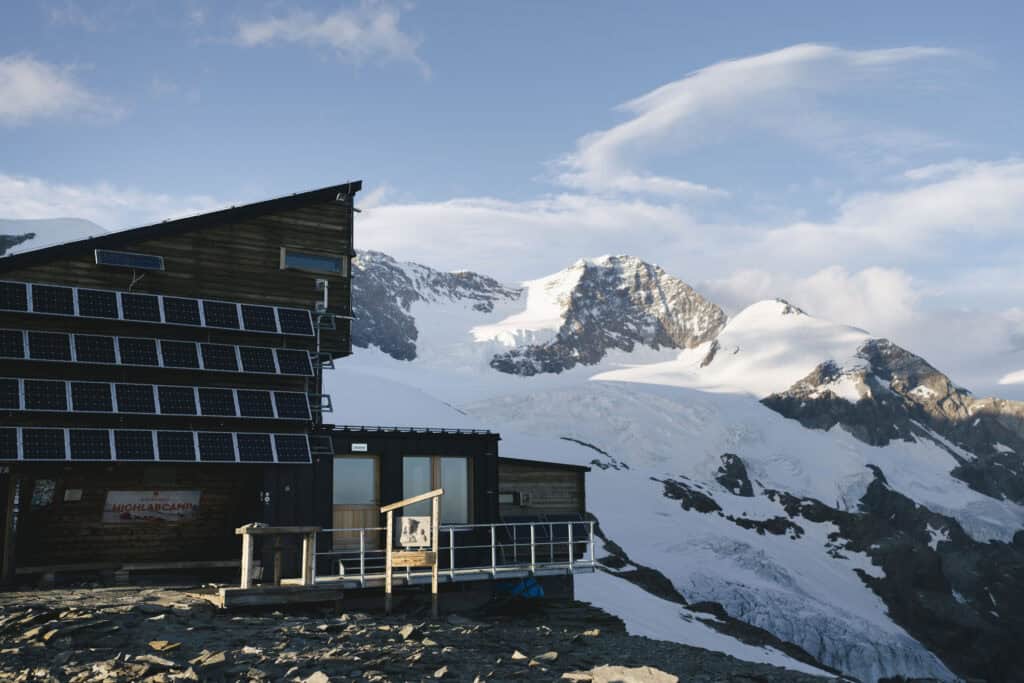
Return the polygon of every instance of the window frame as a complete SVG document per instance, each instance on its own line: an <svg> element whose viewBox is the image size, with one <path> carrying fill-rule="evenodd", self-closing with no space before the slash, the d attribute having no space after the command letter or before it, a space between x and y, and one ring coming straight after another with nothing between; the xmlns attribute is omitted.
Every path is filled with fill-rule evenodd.
<svg viewBox="0 0 1024 683"><path fill-rule="evenodd" d="M280 247L280 269L346 278L350 275L350 256L345 254L334 254L322 252L311 252L289 247ZM306 257L338 260L340 264L340 270L331 270L291 265L287 262L289 253Z"/></svg>
<svg viewBox="0 0 1024 683"><path fill-rule="evenodd" d="M435 490L441 488L441 462L443 458L458 458L464 460L466 464L466 522L445 523L443 519L439 520L440 525L455 527L471 525L475 523L475 509L474 481L475 471L473 458L468 456L447 454L418 454L414 453L402 455L402 498L411 497L406 494L404 487L405 467L406 458L430 458L431 481L429 490ZM444 502L443 495L441 501L442 507Z"/></svg>

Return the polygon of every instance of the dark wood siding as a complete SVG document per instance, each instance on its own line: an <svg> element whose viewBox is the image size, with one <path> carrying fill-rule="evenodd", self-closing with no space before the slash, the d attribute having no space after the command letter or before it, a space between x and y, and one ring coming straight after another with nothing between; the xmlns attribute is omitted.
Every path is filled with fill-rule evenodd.
<svg viewBox="0 0 1024 683"><path fill-rule="evenodd" d="M18 566L140 562L170 562L204 560L227 560L240 558L240 543L233 530L244 523L258 519L259 466L138 464L120 463L116 465L82 464L59 466L23 466L18 470L23 485L15 552ZM108 491L112 490L144 491L159 490L197 490L201 492L198 516L195 520L176 523L162 522L104 523L101 518ZM53 503L34 510L31 501L33 486L36 480L56 481ZM81 501L67 502L63 501L65 489L82 489Z"/></svg>
<svg viewBox="0 0 1024 683"><path fill-rule="evenodd" d="M585 495L585 472L575 468L565 468L553 463L530 463L500 459L498 466L499 492L504 493L515 493L529 497L529 504L499 504L499 513L504 518L527 517L542 515L582 514L586 512Z"/></svg>
<svg viewBox="0 0 1024 683"><path fill-rule="evenodd" d="M352 252L352 205L330 202L163 238L142 240L125 245L119 249L163 256L166 270L147 272L133 286L131 269L96 266L92 247L84 246L81 252L45 263L0 272L0 279L83 286L148 293L165 294L311 309L318 298L314 282L321 277L329 282L328 311L341 316L351 316L350 277L314 273L280 268L281 248L289 248L309 253L349 256ZM323 332L322 348L336 355L349 354L349 321L339 320L338 330Z"/></svg>

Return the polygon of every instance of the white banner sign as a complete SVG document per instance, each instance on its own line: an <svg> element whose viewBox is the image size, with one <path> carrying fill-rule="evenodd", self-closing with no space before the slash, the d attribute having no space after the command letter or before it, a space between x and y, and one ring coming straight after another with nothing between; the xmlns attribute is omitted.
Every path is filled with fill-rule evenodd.
<svg viewBox="0 0 1024 683"><path fill-rule="evenodd" d="M176 522L194 519L197 515L200 501L200 490L146 491L116 491L112 490L107 493L102 519L104 523L158 522Z"/></svg>

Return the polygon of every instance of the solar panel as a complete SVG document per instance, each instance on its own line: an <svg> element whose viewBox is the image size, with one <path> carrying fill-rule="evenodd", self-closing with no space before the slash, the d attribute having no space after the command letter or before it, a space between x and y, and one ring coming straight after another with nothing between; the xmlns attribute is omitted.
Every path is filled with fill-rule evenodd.
<svg viewBox="0 0 1024 683"><path fill-rule="evenodd" d="M69 429L70 456L72 460L110 460L112 456L109 434L107 429Z"/></svg>
<svg viewBox="0 0 1024 683"><path fill-rule="evenodd" d="M164 262L161 256L101 249L94 250L96 264L101 265L146 270L164 270Z"/></svg>
<svg viewBox="0 0 1024 683"><path fill-rule="evenodd" d="M231 303L203 300L203 307L206 326L235 329L239 329L239 322L237 306Z"/></svg>
<svg viewBox="0 0 1024 683"><path fill-rule="evenodd" d="M277 309L281 333L309 336L313 336L313 331L311 317L309 311L301 309L279 308Z"/></svg>
<svg viewBox="0 0 1024 683"><path fill-rule="evenodd" d="M62 333L36 332L32 331L28 333L30 358L36 360L48 360L71 361L71 355L69 335Z"/></svg>
<svg viewBox="0 0 1024 683"><path fill-rule="evenodd" d="M24 380L25 410L67 411L68 407L65 383L61 381L45 380Z"/></svg>
<svg viewBox="0 0 1024 683"><path fill-rule="evenodd" d="M17 428L0 428L0 460L18 460L18 449Z"/></svg>
<svg viewBox="0 0 1024 683"><path fill-rule="evenodd" d="M310 463L310 452L306 434L275 434L274 439L277 455L278 462L303 463Z"/></svg>
<svg viewBox="0 0 1024 683"><path fill-rule="evenodd" d="M238 371L238 364L234 346L202 343L201 346L204 368L210 370L215 370Z"/></svg>
<svg viewBox="0 0 1024 683"><path fill-rule="evenodd" d="M273 462L273 450L270 434L243 434L239 433L237 437L239 460L243 462Z"/></svg>
<svg viewBox="0 0 1024 683"><path fill-rule="evenodd" d="M24 358L25 354L23 333L19 330L0 330L0 357L9 358Z"/></svg>
<svg viewBox="0 0 1024 683"><path fill-rule="evenodd" d="M233 392L229 389L199 388L198 391L201 414L205 416L235 416L236 414Z"/></svg>
<svg viewBox="0 0 1024 683"><path fill-rule="evenodd" d="M239 347L239 355L241 359L242 369L247 372L260 373L267 373L271 374L276 373L276 366L274 361L273 350L268 348L252 347Z"/></svg>
<svg viewBox="0 0 1024 683"><path fill-rule="evenodd" d="M76 358L77 362L112 364L117 362L113 337L94 335L75 334L75 346Z"/></svg>
<svg viewBox="0 0 1024 683"><path fill-rule="evenodd" d="M167 431L158 431L157 440L159 452L159 460L164 461L189 461L193 462L197 459L193 432Z"/></svg>
<svg viewBox="0 0 1024 683"><path fill-rule="evenodd" d="M164 367L187 368L197 369L200 367L197 348L195 342L161 340L160 345L163 362Z"/></svg>
<svg viewBox="0 0 1024 683"><path fill-rule="evenodd" d="M161 414L197 415L195 393L192 387L167 386L159 386L157 389Z"/></svg>
<svg viewBox="0 0 1024 683"><path fill-rule="evenodd" d="M66 315L75 315L74 300L74 290L68 287L32 284L32 310L36 313L46 313Z"/></svg>
<svg viewBox="0 0 1024 683"><path fill-rule="evenodd" d="M121 292L121 299L123 318L127 320L154 322L161 322L161 316L158 297L154 295L129 293Z"/></svg>
<svg viewBox="0 0 1024 683"><path fill-rule="evenodd" d="M71 381L71 388L72 404L74 412L113 412L113 404L110 385L106 383L88 382L79 382Z"/></svg>
<svg viewBox="0 0 1024 683"><path fill-rule="evenodd" d="M276 349L278 365L282 374L311 376L313 374L310 362L309 353L306 351L286 349Z"/></svg>
<svg viewBox="0 0 1024 683"><path fill-rule="evenodd" d="M202 323L200 316L198 300L194 299L170 297L163 296L163 302L165 321L170 323L200 326Z"/></svg>
<svg viewBox="0 0 1024 683"><path fill-rule="evenodd" d="M156 414L156 410L153 389L152 385L128 384L115 384L117 403L117 409L119 413L133 413Z"/></svg>
<svg viewBox="0 0 1024 683"><path fill-rule="evenodd" d="M63 429L52 429L22 428L22 452L25 460L64 460L66 456L66 447Z"/></svg>
<svg viewBox="0 0 1024 683"><path fill-rule="evenodd" d="M18 379L0 379L0 409L7 410L20 410L20 391Z"/></svg>
<svg viewBox="0 0 1024 683"><path fill-rule="evenodd" d="M290 392L274 392L274 398L277 411L278 417L282 418L301 419L310 419L310 411L307 397L304 393Z"/></svg>
<svg viewBox="0 0 1024 683"><path fill-rule="evenodd" d="M244 326L246 330L254 331L277 332L277 325L274 308L269 306L264 306L243 304L241 307Z"/></svg>
<svg viewBox="0 0 1024 683"><path fill-rule="evenodd" d="M240 415L244 417L259 417L274 418L274 412L270 392L262 390L240 390L236 391Z"/></svg>
<svg viewBox="0 0 1024 683"><path fill-rule="evenodd" d="M204 462L235 462L235 449L233 435L229 433L199 432L198 436L200 460Z"/></svg>
<svg viewBox="0 0 1024 683"><path fill-rule="evenodd" d="M116 293L102 290L79 289L77 293L79 316L118 319L119 313Z"/></svg>
<svg viewBox="0 0 1024 683"><path fill-rule="evenodd" d="M155 457L152 432L147 430L114 430L114 438L117 460L154 460Z"/></svg>
<svg viewBox="0 0 1024 683"><path fill-rule="evenodd" d="M132 365L158 366L159 364L156 345L156 341L152 339L134 338L129 338L119 337L118 341L121 364Z"/></svg>
<svg viewBox="0 0 1024 683"><path fill-rule="evenodd" d="M0 309L4 310L23 311L28 311L27 287L24 283L8 282L0 282Z"/></svg>

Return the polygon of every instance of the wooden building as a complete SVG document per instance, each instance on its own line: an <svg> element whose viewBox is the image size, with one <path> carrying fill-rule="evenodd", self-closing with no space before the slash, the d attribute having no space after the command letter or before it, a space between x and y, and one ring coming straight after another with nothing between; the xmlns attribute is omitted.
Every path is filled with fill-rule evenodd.
<svg viewBox="0 0 1024 683"><path fill-rule="evenodd" d="M322 393L322 369L351 352L350 260L353 255L353 200L362 183L353 182L253 204L58 245L0 259L0 503L5 577L37 567L137 564L179 566L227 561L239 555L233 528L246 522L292 523L307 516L313 481L311 462L318 450L331 455L330 439L323 436L323 413L330 410L330 399Z"/></svg>

